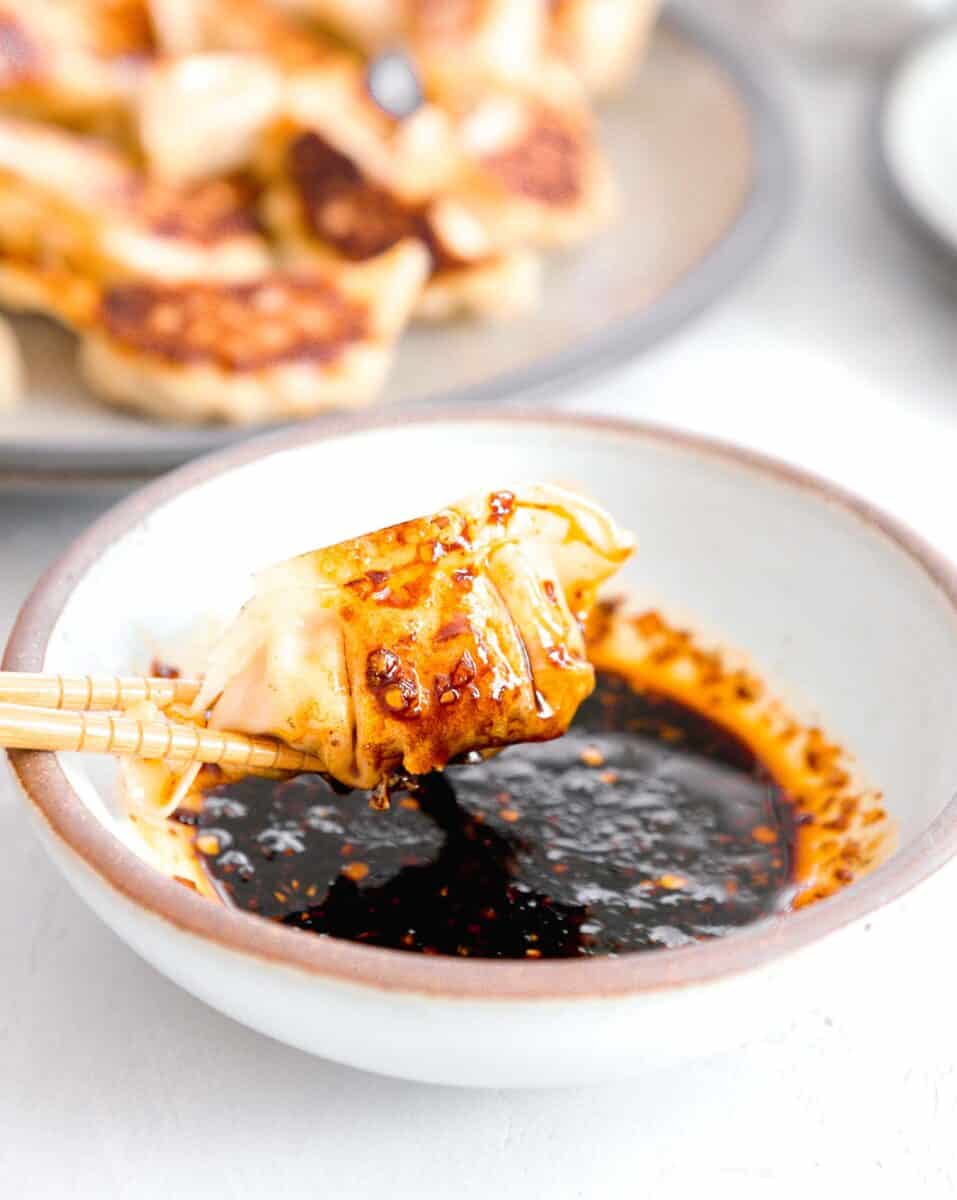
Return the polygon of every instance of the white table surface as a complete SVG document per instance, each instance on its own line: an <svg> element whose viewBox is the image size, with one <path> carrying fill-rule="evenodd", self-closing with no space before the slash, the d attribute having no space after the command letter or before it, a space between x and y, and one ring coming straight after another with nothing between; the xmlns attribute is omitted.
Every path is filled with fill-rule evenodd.
<svg viewBox="0 0 957 1200"><path fill-rule="evenodd" d="M821 1196L867 1185L875 1196L905 1184L922 1197L953 1196L957 1185L957 1042L950 1015L957 1005L948 899L957 911L957 872L951 872L911 904L909 928L921 965L908 980L892 969L867 1018L829 1002L797 1026L748 1052L616 1088L544 1093L465 1092L376 1079L276 1045L205 1008L142 962L74 898L33 841L5 777L0 795L0 1197L366 1197L630 1198L647 1195ZM953 301L929 276L907 240L884 214L867 177L863 137L871 86L863 71L804 71L785 85L800 123L806 179L788 234L756 276L707 318L611 381L575 399L581 408L638 414L722 433L809 465L891 506L956 555L957 341ZM7 630L25 593L46 564L104 505L103 499L1 498L0 503L0 629Z"/></svg>

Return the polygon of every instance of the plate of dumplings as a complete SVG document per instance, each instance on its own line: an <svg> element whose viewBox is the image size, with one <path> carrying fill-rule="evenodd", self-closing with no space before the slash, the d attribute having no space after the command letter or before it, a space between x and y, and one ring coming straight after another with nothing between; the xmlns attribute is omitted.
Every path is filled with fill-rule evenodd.
<svg viewBox="0 0 957 1200"><path fill-rule="evenodd" d="M790 146L779 116L749 65L697 18L650 0L0 0L0 473L38 479L128 477L161 471L267 426L376 405L529 399L616 364L657 342L726 291L758 257L781 222L790 186Z"/></svg>

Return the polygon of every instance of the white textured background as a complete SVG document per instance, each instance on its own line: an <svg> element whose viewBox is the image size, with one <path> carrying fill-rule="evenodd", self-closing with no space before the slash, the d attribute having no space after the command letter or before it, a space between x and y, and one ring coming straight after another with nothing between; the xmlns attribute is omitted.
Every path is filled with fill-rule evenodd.
<svg viewBox="0 0 957 1200"><path fill-rule="evenodd" d="M600 1198L712 1196L779 1197L899 1192L930 1198L957 1195L957 980L951 967L957 876L953 870L913 900L902 930L914 969L888 968L886 986L867 1015L824 1007L781 1037L741 1055L612 1089L557 1093L470 1093L383 1081L315 1060L260 1038L203 1007L141 962L74 899L33 842L5 778L0 793L0 1197L403 1197ZM579 407L647 416L734 438L813 467L891 507L957 555L955 452L957 353L954 304L883 211L867 173L864 139L873 81L862 69L808 69L779 79L799 122L804 166L803 191L788 233L754 277L711 315L615 379L574 399ZM5 630L40 569L103 507L104 500L0 499L0 630Z"/></svg>

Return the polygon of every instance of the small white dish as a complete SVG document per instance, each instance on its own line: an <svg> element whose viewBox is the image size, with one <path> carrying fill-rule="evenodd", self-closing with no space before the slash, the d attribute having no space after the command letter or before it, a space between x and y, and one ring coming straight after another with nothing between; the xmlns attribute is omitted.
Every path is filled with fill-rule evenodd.
<svg viewBox="0 0 957 1200"><path fill-rule="evenodd" d="M957 25L947 25L909 47L891 70L882 97L878 122L878 149L881 171L897 207L917 233L937 252L944 251L949 262L957 262L957 79Z"/></svg>
<svg viewBox="0 0 957 1200"><path fill-rule="evenodd" d="M22 751L9 756L41 838L78 893L140 954L200 998L250 1026L305 1050L366 1069L425 1081L494 1086L551 1085L626 1077L752 1041L802 1019L832 984L872 1002L863 982L895 968L875 931L900 898L957 851L957 739L957 573L895 521L807 475L713 442L627 423L554 414L472 414L451 417L422 414L298 428L195 464L146 488L101 519L42 580L20 616L6 653L7 669L73 672L130 670L148 662L149 638L168 645L205 614L231 611L246 592L250 571L276 558L423 512L471 489L536 477L580 483L639 536L639 550L625 580L637 595L715 644L745 649L769 685L803 720L816 721L852 753L899 823L899 848L876 872L817 905L710 943L607 959L506 962L427 957L319 937L220 907L166 878L138 856L118 817L113 778L96 759Z"/></svg>

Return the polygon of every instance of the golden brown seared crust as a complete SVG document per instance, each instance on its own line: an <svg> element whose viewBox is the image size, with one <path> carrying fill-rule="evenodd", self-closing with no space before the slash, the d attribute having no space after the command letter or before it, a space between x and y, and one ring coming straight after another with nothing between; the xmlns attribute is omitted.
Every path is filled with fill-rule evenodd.
<svg viewBox="0 0 957 1200"><path fill-rule="evenodd" d="M368 181L352 160L331 146L317 132L305 131L291 141L287 154L287 166L290 180L297 193L305 226L313 236L328 244L344 257L354 261L367 259L390 248L405 238L416 237L428 247L435 268L457 265L459 260L444 247L436 236L429 221L426 206L405 204L385 189Z"/></svg>
<svg viewBox="0 0 957 1200"><path fill-rule="evenodd" d="M338 258L353 262L368 260L411 236L427 250L432 273L416 307L416 318L435 323L461 317L507 320L535 309L540 296L541 274L539 258L523 248L499 252L487 246L483 229L453 201L447 204L440 194L430 202L408 203L366 177L352 159L327 143L317 132L307 130L292 133L279 160L284 164L268 191L264 212L276 238L292 261L325 262Z"/></svg>
<svg viewBox="0 0 957 1200"><path fill-rule="evenodd" d="M441 765L478 743L486 749L522 740L547 740L561 734L568 723L552 710L537 709L534 680L525 668L522 637L488 577L465 568L451 571L433 564L419 564L391 573L379 593L385 600L345 606L341 611L350 676L363 682L353 689L357 727L361 732L360 754L376 774L403 764L411 771L420 773ZM569 657L562 694L572 711L593 688L593 672L582 656ZM390 598L421 589L430 599L424 609Z"/></svg>
<svg viewBox="0 0 957 1200"><path fill-rule="evenodd" d="M132 283L108 288L98 318L86 328L80 352L80 368L95 391L111 402L169 420L242 423L304 416L332 408L355 407L369 402L379 391L392 360L394 345L420 293L428 268L427 254L418 242L408 241L363 264L340 264L309 272L272 269L252 282Z"/></svg>
<svg viewBox="0 0 957 1200"><path fill-rule="evenodd" d="M504 744L523 735L547 738L559 732L554 721L539 721L521 639L495 587L476 566L466 521L453 509L396 526L315 555L311 563L318 578L336 580L344 591L339 610L358 735L357 756L372 777L404 763L410 771L426 771L472 745ZM591 671L583 662L583 691L591 690Z"/></svg>
<svg viewBox="0 0 957 1200"><path fill-rule="evenodd" d="M483 159L483 166L511 193L527 197L542 204L559 207L577 203L582 196L586 154L589 148L582 130L574 123L566 120L555 110L540 105L533 114L519 141L500 152Z"/></svg>
<svg viewBox="0 0 957 1200"><path fill-rule="evenodd" d="M252 187L237 177L175 187L148 180L123 156L102 141L31 122L0 118L0 263L5 269L0 285L0 298L14 306L37 308L80 325L88 314L86 301L60 303L61 278L67 282L72 295L124 279L175 281L258 278L272 268L270 247L259 234Z"/></svg>
<svg viewBox="0 0 957 1200"><path fill-rule="evenodd" d="M185 239L200 244L211 245L234 236L261 232L256 209L256 193L251 183L244 179L221 178L184 186L168 186L157 180L144 180L132 200L131 206L136 216L153 233L160 236Z"/></svg>
<svg viewBox="0 0 957 1200"><path fill-rule="evenodd" d="M610 165L600 146L580 83L568 70L554 62L518 84L476 84L474 80L446 78L442 96L458 116L460 138L471 167L449 192L449 199L478 224L490 248L498 251L527 247L563 247L576 244L606 228L618 211L618 196Z"/></svg>
<svg viewBox="0 0 957 1200"><path fill-rule="evenodd" d="M106 290L98 313L102 332L116 345L141 354L175 363L210 363L232 372L254 371L283 362L329 363L339 357L348 344L361 340L368 332L367 311L327 280L275 272L264 279L246 284L193 283L166 286L134 282Z"/></svg>
<svg viewBox="0 0 957 1200"><path fill-rule="evenodd" d="M298 194L304 222L312 234L331 245L344 256L353 260L361 260L383 251L405 236L421 236L422 219L411 209L402 205L384 189L369 184L352 161L331 146L315 132L305 131L293 139L288 147L287 164L290 179Z"/></svg>
<svg viewBox="0 0 957 1200"><path fill-rule="evenodd" d="M195 714L211 708L214 727L266 731L317 751L333 776L353 786L370 787L399 767L418 775L443 767L460 754L560 736L595 683L580 622L598 587L630 554L634 543L603 511L583 498L546 485L477 494L452 507L304 555L261 573L254 595L211 656Z"/></svg>
<svg viewBox="0 0 957 1200"><path fill-rule="evenodd" d="M454 177L462 161L450 113L427 99L406 116L396 117L380 106L371 95L366 65L342 53L319 67L287 73L280 117L263 141L260 167L268 177L286 172L285 156L289 141L305 130L317 133L327 145L345 155L369 182L383 188L406 203L424 204Z"/></svg>

